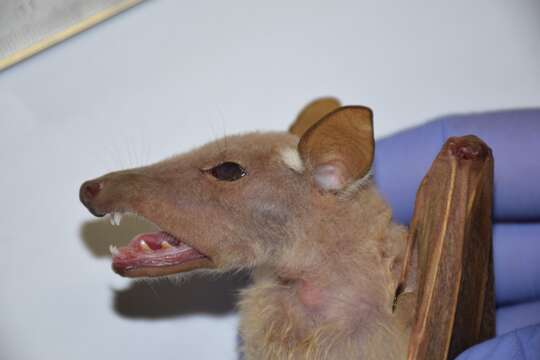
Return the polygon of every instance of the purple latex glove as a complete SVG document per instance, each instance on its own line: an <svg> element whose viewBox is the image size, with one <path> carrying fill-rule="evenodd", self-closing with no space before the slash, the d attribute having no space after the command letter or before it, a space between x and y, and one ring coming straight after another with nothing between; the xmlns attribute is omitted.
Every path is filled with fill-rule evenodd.
<svg viewBox="0 0 540 360"><path fill-rule="evenodd" d="M504 334L531 324L540 324L540 109L529 109L443 117L418 127L401 132L377 142L374 173L379 188L394 210L394 216L397 221L407 224L411 218L417 189L435 157L448 137L474 134L483 139L492 149L495 162L494 185L494 262L497 309L497 334ZM515 359L540 359L540 330L533 327L527 334L534 333L527 345L538 357L527 357L530 352L525 351L517 352ZM508 348L524 344L513 340L521 337L520 329L512 335L480 345L502 347L511 353L517 348ZM513 357L494 357L488 350L468 353L466 359L500 359ZM483 357L487 353L490 357Z"/></svg>

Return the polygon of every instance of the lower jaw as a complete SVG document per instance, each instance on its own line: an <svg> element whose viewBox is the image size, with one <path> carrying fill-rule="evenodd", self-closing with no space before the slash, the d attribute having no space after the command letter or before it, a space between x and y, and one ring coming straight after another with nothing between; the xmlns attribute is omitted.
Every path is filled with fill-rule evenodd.
<svg viewBox="0 0 540 360"><path fill-rule="evenodd" d="M127 267L120 263L113 261L112 267L115 272L121 276L133 278L142 277L157 277L170 275L189 271L197 269L210 269L215 267L212 261L206 257L190 260L180 264L163 266L157 266Z"/></svg>

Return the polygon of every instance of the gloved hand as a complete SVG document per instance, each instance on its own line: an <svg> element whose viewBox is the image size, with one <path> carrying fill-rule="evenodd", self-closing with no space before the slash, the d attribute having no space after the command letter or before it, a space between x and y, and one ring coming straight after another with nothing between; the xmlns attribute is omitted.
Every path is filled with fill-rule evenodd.
<svg viewBox="0 0 540 360"><path fill-rule="evenodd" d="M495 284L497 311L497 335L508 334L478 345L463 353L459 358L472 360L483 359L540 359L540 109L530 109L443 117L423 125L377 141L374 171L375 180L379 188L394 210L394 218L399 222L406 224L411 220L417 188L435 157L448 137L472 134L479 136L492 148L495 166L493 230ZM534 325L525 329L520 329L529 325Z"/></svg>

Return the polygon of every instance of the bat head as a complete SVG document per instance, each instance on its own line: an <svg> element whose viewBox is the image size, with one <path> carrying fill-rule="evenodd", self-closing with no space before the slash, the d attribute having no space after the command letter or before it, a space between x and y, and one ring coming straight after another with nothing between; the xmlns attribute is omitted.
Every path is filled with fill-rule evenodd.
<svg viewBox="0 0 540 360"><path fill-rule="evenodd" d="M131 277L153 277L199 269L227 270L307 261L311 257L310 248L316 248L317 244L308 245L307 239L316 240L321 232L336 231L339 223L336 219L344 216L355 201L351 199L368 187L374 149L371 109L359 106L340 107L335 99L321 99L310 104L301 113L288 132L258 133L226 137L189 152L148 166L110 173L82 184L80 191L80 201L96 216L110 215L112 223L118 224L123 213L132 213L141 216L158 226L162 231L137 235L127 246L117 249L113 247L113 269L121 275ZM299 244L304 244L304 250L298 251Z"/></svg>

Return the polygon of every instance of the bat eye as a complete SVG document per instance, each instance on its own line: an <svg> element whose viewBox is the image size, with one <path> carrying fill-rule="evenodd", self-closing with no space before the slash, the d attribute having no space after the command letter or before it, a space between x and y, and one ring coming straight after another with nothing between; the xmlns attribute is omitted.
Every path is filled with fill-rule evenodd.
<svg viewBox="0 0 540 360"><path fill-rule="evenodd" d="M219 180L226 181L235 181L243 177L247 174L246 170L236 163L232 162L225 162L208 170L210 174Z"/></svg>

